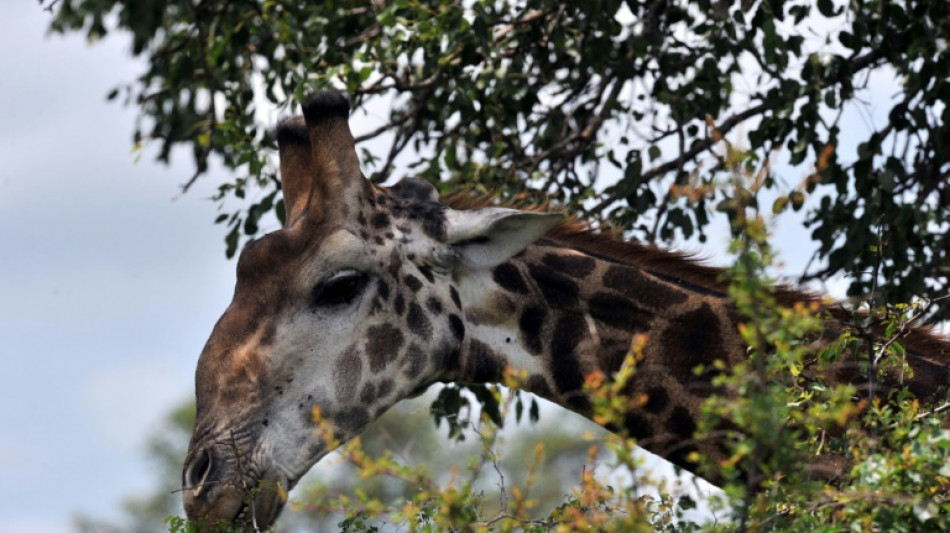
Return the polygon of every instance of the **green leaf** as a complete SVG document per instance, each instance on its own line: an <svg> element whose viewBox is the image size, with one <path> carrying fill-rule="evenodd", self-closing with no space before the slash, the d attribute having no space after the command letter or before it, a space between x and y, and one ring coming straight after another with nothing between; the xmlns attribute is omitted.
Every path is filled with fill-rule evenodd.
<svg viewBox="0 0 950 533"><path fill-rule="evenodd" d="M794 211L799 211L803 207L805 200L805 195L799 191L795 191L789 194L789 200L791 203Z"/></svg>
<svg viewBox="0 0 950 533"><path fill-rule="evenodd" d="M836 16L837 14L832 0L817 0L817 6L819 11L824 17L830 18Z"/></svg>
<svg viewBox="0 0 950 533"><path fill-rule="evenodd" d="M500 412L500 406L496 397L485 385L469 385L468 388L475 396L482 406L483 413L487 415L494 424L500 427L503 425L503 419Z"/></svg>
<svg viewBox="0 0 950 533"><path fill-rule="evenodd" d="M899 2L684 2L656 11L650 3L469 2L460 7L450 2L346 3L267 0L248 10L219 0L203 1L183 10L176 2L57 1L49 29L96 38L125 34L143 68L139 76L110 83L106 98L133 104L136 114L133 139L149 143L159 162L169 162L172 153L190 153L199 176L219 167L229 188L219 190L215 202L265 197L275 191L272 135L261 132L262 100L278 103L281 114L299 113L299 100L314 87L349 87L354 105L351 122L358 135L389 123L386 133L358 146L362 166L377 172L392 159L401 168L444 183L445 192L466 189L548 198L568 207L603 207L592 222L615 224L630 237L655 242L697 232L702 239L710 221L707 198L687 206L667 188L681 170L702 184L729 184L737 167L716 165L721 154L709 124L748 155L743 173L774 156L790 163L783 185L812 193L821 200L805 216L823 260L835 254L828 276L878 270L890 283L875 289L878 300L905 301L915 293L935 300L933 319L950 317L950 300L936 300L947 281L944 230L950 222L946 206L950 185L940 175L948 160L950 77L947 26L935 1L912 6ZM847 233L851 214L864 213L867 221L887 219L907 208L915 220L897 223L880 254L872 254ZM850 106L867 100L871 89L890 94L892 112L865 125L850 119ZM247 202L239 202L242 230L259 230L259 217ZM823 146L837 147L826 165L815 165ZM653 228L674 206L682 210L672 223ZM813 24L815 15L835 18L832 28ZM689 156L680 164L662 164L662 156ZM857 294L871 290L865 278L854 283ZM775 183L765 182L766 197L777 197ZM760 64L753 76L746 67L749 61ZM276 201L260 211L280 210ZM835 38L847 50L835 53ZM808 176L801 188L794 176ZM804 207L788 195L793 209ZM789 209L777 201L773 210Z"/></svg>
<svg viewBox="0 0 950 533"><path fill-rule="evenodd" d="M278 219L282 226L286 226L287 221L286 218L286 210L284 201L282 198L276 202L275 207L275 213Z"/></svg>
<svg viewBox="0 0 950 533"><path fill-rule="evenodd" d="M240 219L237 219L238 223L234 225L225 238L226 246L226 256L228 259L233 258L236 252L240 236L239 230L240 224Z"/></svg>
<svg viewBox="0 0 950 533"><path fill-rule="evenodd" d="M854 50L858 50L859 48L858 43L854 36L851 32L845 31L841 31L838 38L840 43L846 48Z"/></svg>
<svg viewBox="0 0 950 533"><path fill-rule="evenodd" d="M773 203L772 210L773 214L778 214L782 212L786 209L788 202L788 196L779 196Z"/></svg>

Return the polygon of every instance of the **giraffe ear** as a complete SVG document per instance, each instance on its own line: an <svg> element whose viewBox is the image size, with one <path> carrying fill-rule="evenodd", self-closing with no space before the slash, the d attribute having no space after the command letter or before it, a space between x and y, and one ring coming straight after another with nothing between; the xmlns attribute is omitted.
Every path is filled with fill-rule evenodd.
<svg viewBox="0 0 950 533"><path fill-rule="evenodd" d="M470 268L490 268L502 263L523 250L542 236L564 218L560 214L543 213L503 208L482 208L462 211L450 209L446 211L446 242L456 250L462 263Z"/></svg>

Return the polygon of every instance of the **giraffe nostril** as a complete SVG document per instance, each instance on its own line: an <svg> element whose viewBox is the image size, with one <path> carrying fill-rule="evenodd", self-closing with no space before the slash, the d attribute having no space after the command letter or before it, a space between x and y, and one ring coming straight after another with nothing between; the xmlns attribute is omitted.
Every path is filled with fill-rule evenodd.
<svg viewBox="0 0 950 533"><path fill-rule="evenodd" d="M196 495L201 492L203 487L213 468L213 459L209 450L206 449L199 452L193 456L191 463L186 469L183 478L183 484L185 489L192 489Z"/></svg>

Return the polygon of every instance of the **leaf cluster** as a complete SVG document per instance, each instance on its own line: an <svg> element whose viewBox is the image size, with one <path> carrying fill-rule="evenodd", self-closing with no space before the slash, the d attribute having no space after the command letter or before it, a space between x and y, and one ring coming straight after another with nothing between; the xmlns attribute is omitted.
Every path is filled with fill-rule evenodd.
<svg viewBox="0 0 950 533"><path fill-rule="evenodd" d="M773 258L765 217L754 200L761 181L736 170L733 196L745 199L732 214L736 234L730 295L742 320L738 327L748 348L749 361L724 370L716 382L724 392L707 401L698 435L723 437L730 456L705 462L701 470L726 477L723 495L712 498L714 507L730 510L731 521L711 527L716 531L946 531L950 528L949 469L943 467L950 456L950 435L940 406L929 410L906 389L911 375L901 341L913 321L924 313L921 304L858 308L849 323L820 310L818 303L788 307L777 304L774 286L766 272ZM840 374L856 377L856 381L840 380Z"/></svg>
<svg viewBox="0 0 950 533"><path fill-rule="evenodd" d="M260 215L282 208L273 151L273 111L290 114L304 93L315 88L335 87L351 94L362 160L377 183L399 170L421 175L446 190L464 187L559 200L589 219L629 230L632 235L651 241L705 235L712 205L729 200L713 184L728 173L729 156L713 149L725 136L733 136L759 162L779 150L789 171L765 185L786 199L775 207L802 209L819 250L804 279L825 279L841 272L855 275L850 292L865 295L876 282L885 300L908 301L914 294L932 298L947 292L950 212L950 108L950 7L943 1L800 2L791 0L650 2L623 0L564 2L552 0L399 0L392 2L265 0L56 0L51 30L83 33L95 41L114 31L132 35L132 54L145 58L145 72L109 94L141 110L133 140L157 146L158 159L167 160L178 145L190 150L197 170L185 190L217 160L234 173L215 198L245 200L240 208L217 219L227 225L227 254L233 256L243 239L257 234ZM933 309L933 316L950 317L950 302L944 301ZM381 125L362 123L382 113ZM815 199L805 206L803 193Z"/></svg>

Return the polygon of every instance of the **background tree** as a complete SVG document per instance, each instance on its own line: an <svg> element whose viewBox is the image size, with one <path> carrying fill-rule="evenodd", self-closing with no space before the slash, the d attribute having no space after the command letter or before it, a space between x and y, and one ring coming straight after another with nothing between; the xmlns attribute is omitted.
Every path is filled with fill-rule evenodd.
<svg viewBox="0 0 950 533"><path fill-rule="evenodd" d="M729 163L712 148L720 135L731 137L759 162L773 157L796 170L772 174L766 184L780 207L804 208L818 251L802 280L850 274L852 295L875 294L884 301L907 301L913 295L936 297L946 294L950 272L950 153L950 51L950 5L936 0L835 2L685 0L680 2L605 0L578 3L549 0L334 1L258 0L51 0L53 31L82 31L93 41L117 30L133 35L133 53L146 59L146 72L109 94L141 109L134 142L157 145L159 160L167 160L176 146L190 148L197 169L184 191L218 159L234 176L220 187L217 200L253 198L217 220L227 225L227 254L234 254L242 237L257 234L260 217L273 209L282 217L270 121L258 118L269 108L291 113L304 92L320 87L337 87L351 94L358 123L367 109L385 114L384 122L356 137L362 148L375 139L386 149L367 151L361 159L375 182L386 180L399 162L449 191L468 185L510 196L553 197L590 219L623 228L635 237L653 241L704 233L713 206L727 211L734 202L719 187ZM950 317L950 300L942 300L932 310L932 317ZM861 113L870 116L861 128L841 129ZM882 84L891 92L882 99L871 91Z"/></svg>
<svg viewBox="0 0 950 533"><path fill-rule="evenodd" d="M75 528L80 533L160 533L168 530L162 522L167 516L183 513L179 491L181 465L189 440L195 417L194 402L189 400L171 410L158 431L148 437L146 448L147 455L154 465L157 474L154 489L147 494L129 496L121 505L123 518L120 524L81 514L75 518Z"/></svg>

